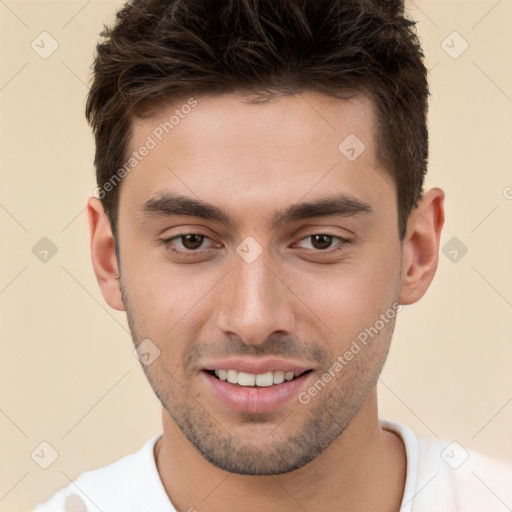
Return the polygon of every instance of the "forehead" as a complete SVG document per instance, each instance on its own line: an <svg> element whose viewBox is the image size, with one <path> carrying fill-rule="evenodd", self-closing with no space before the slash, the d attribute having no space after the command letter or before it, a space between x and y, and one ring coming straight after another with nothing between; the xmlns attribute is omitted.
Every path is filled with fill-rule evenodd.
<svg viewBox="0 0 512 512"><path fill-rule="evenodd" d="M312 199L328 192L345 192L370 204L387 202L394 204L394 187L375 157L374 113L371 101L365 95L343 100L317 93L308 92L297 95L276 98L262 103L251 103L231 94L186 98L158 108L148 117L134 120L128 156L138 151L140 159L123 180L119 204L133 211L164 190L193 197L249 215L265 205L276 210L305 198Z"/></svg>

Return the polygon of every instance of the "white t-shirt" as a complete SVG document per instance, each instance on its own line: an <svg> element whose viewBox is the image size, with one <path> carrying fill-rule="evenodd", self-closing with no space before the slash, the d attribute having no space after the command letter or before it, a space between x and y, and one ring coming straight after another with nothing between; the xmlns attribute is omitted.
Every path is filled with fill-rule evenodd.
<svg viewBox="0 0 512 512"><path fill-rule="evenodd" d="M383 429L397 433L404 442L407 460L406 480L400 512L504 512L512 510L512 464L499 461L472 450L468 450L455 441L450 443L443 440L419 437L406 425L389 420L379 419ZM55 493L49 500L36 506L33 512L176 512L165 491L156 466L154 455L154 446L162 434L160 433L147 441L140 450L103 467L82 473L73 483Z"/></svg>

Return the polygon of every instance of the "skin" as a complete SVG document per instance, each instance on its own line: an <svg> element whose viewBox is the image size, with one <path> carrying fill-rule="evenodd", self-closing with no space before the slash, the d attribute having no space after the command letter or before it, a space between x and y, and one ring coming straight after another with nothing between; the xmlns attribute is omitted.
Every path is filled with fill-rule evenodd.
<svg viewBox="0 0 512 512"><path fill-rule="evenodd" d="M408 219L406 239L399 241L395 187L376 157L372 101L363 96L343 101L310 91L253 105L232 94L197 97L198 105L125 177L120 185L119 219L120 269L116 259L111 228L100 201L91 197L88 203L93 267L104 297L112 308L126 311L135 346L148 337L160 350L160 356L143 369L162 404L163 436L154 450L158 469L169 498L178 511L303 511L337 510L366 511L398 511L405 481L406 461L404 446L398 436L379 428L376 384L387 355L396 318L389 322L307 405L294 398L273 412L252 414L234 411L219 402L203 381L202 363L234 355L257 358L272 355L303 364L312 369L301 390L307 390L349 347L358 334L374 324L396 302L405 305L418 301L427 291L437 268L440 236L444 220L444 192L437 187L428 191ZM271 225L272 214L297 203L329 196L342 191L370 204L372 212L353 215L330 215ZM142 206L165 190L213 204L231 215L234 225L199 217L142 214ZM187 100L159 107L151 118L134 120L131 150L141 147L155 128ZM367 148L355 161L348 160L337 147L349 134L356 134ZM193 252L195 246L177 235L185 233L204 234L200 256L186 257L173 254L162 240L174 237L170 244L177 250ZM235 250L250 235L262 249L261 256L248 264ZM311 238L313 234L330 234L325 249Z"/></svg>

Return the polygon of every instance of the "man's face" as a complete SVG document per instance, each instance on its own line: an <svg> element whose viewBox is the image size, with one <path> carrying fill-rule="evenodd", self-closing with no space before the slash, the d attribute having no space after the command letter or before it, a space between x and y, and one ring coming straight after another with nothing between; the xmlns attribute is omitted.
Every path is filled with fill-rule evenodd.
<svg viewBox="0 0 512 512"><path fill-rule="evenodd" d="M374 389L389 347L395 319L378 322L400 295L401 257L395 192L391 179L376 159L373 107L366 97L345 101L310 92L257 104L243 102L234 95L202 96L193 108L181 108L186 102L171 105L149 119L135 121L130 152L148 144L148 135L156 144L120 184L119 229L121 286L131 332L136 345L149 338L161 354L144 369L154 391L191 443L212 463L228 471L247 474L275 474L290 471L309 462L341 434ZM206 215L197 209L187 216L188 206L167 200L173 195L214 206L225 217ZM273 372L249 386L219 380L213 370L242 370L241 382L252 382L252 375ZM329 211L295 206L336 197ZM342 194L367 205L342 210ZM160 125L180 110L179 120L167 134ZM279 370L302 374L292 380L268 385L283 378ZM308 390L330 370L331 378L311 394ZM353 359L332 367L353 346ZM366 344L362 343L364 329L370 329ZM240 378L233 372L227 373L231 380Z"/></svg>

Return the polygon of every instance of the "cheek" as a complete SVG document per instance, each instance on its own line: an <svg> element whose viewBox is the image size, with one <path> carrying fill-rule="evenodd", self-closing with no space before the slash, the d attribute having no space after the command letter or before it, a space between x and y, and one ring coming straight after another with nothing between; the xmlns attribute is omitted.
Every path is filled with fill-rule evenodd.
<svg viewBox="0 0 512 512"><path fill-rule="evenodd" d="M383 247L379 249L369 247L355 256L347 259L345 263L336 267L332 266L329 272L324 269L313 276L300 277L301 296L306 297L306 303L319 319L328 326L328 332L334 337L336 345L348 343L356 338L361 331L374 325L377 320L391 308L399 293L398 285L399 265L398 257L388 246L385 253ZM382 330L387 331L387 324ZM313 321L318 324L318 319Z"/></svg>
<svg viewBox="0 0 512 512"><path fill-rule="evenodd" d="M193 265L176 268L164 263L144 266L139 269L135 266L125 273L126 289L131 311L135 318L141 334L155 342L159 346L168 368L175 367L180 363L189 343L197 337L203 324L211 315L211 309L215 299L217 276L209 273L199 276Z"/></svg>
<svg viewBox="0 0 512 512"><path fill-rule="evenodd" d="M194 275L193 265L187 265L179 266L171 264L163 249L142 241L144 237L139 234L133 233L128 230L121 239L121 265L123 280L134 309L145 317L155 321L154 325L164 322L170 323L177 316L183 316L200 298L201 290L197 279Z"/></svg>

